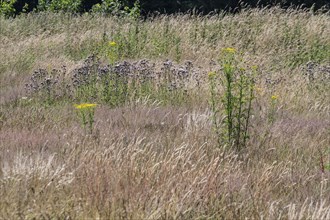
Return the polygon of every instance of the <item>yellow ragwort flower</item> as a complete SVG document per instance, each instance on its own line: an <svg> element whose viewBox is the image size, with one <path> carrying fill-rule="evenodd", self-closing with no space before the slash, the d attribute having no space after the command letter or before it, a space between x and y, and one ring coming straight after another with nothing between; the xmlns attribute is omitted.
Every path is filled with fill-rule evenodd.
<svg viewBox="0 0 330 220"><path fill-rule="evenodd" d="M85 109L94 108L98 105L97 104L83 103L78 105L76 104L74 105L76 109Z"/></svg>
<svg viewBox="0 0 330 220"><path fill-rule="evenodd" d="M258 67L257 65L253 65L252 67L251 65L251 69L255 71L259 68Z"/></svg>
<svg viewBox="0 0 330 220"><path fill-rule="evenodd" d="M110 41L109 44L109 46L113 47L117 45L116 42L112 41Z"/></svg>
<svg viewBox="0 0 330 220"><path fill-rule="evenodd" d="M235 48L227 47L229 48L224 48L223 51L227 53L235 53L236 51L236 49Z"/></svg>
<svg viewBox="0 0 330 220"><path fill-rule="evenodd" d="M278 97L277 95L273 95L272 94L271 99L275 101L276 99L277 101Z"/></svg>
<svg viewBox="0 0 330 220"><path fill-rule="evenodd" d="M214 78L216 76L216 72L214 71L212 71L208 73L208 77L210 78Z"/></svg>

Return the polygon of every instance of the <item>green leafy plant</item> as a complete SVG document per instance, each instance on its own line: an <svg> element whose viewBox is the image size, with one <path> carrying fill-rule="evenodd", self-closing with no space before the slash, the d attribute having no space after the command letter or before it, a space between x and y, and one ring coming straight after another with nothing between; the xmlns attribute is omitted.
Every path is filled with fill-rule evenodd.
<svg viewBox="0 0 330 220"><path fill-rule="evenodd" d="M251 72L246 71L246 69L238 67L238 63L236 57L236 50L233 48L225 48L221 56L220 62L222 66L222 75L210 71L209 75L211 98L210 102L213 113L212 119L217 136L219 145L225 144L227 146L234 147L237 152L239 152L244 148L249 137L248 131L250 126L250 121L252 105L252 101L254 100L254 76L256 69L252 68ZM222 88L216 88L219 84Z"/></svg>

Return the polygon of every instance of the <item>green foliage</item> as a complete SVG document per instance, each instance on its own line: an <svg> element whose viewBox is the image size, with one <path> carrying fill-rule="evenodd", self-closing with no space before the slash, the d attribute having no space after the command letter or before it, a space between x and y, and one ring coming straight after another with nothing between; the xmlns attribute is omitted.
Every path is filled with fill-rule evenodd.
<svg viewBox="0 0 330 220"><path fill-rule="evenodd" d="M137 19L139 18L141 14L141 10L140 1L138 0L136 1L135 1L133 6L134 7L130 8L127 6L124 8L126 12L128 12L129 17L132 18Z"/></svg>
<svg viewBox="0 0 330 220"><path fill-rule="evenodd" d="M133 18L138 18L140 15L140 8L139 1L135 2L132 8L125 5L122 1L118 0L101 0L103 1L92 6L91 12L93 13L105 15L126 16ZM62 12L80 13L84 12L85 8L84 9L84 4L82 0L40 0L36 10L41 11L48 11L57 12L64 11Z"/></svg>
<svg viewBox="0 0 330 220"><path fill-rule="evenodd" d="M243 68L239 68L236 56L236 51L232 48L225 48L220 60L223 69L222 70L223 74L219 75L215 72L210 72L209 75L211 98L210 102L213 113L212 119L216 133L218 137L218 142L219 146L224 144L227 146L234 147L237 152L240 152L244 148L249 137L248 133L251 113L252 103L254 96L253 92L254 88L254 77L256 69L252 67L252 73L250 73ZM222 88L218 88L219 84Z"/></svg>
<svg viewBox="0 0 330 220"><path fill-rule="evenodd" d="M29 12L35 10L40 11L44 11L48 10L57 12L62 11L74 13L82 13L91 11L96 13L116 15L124 15L133 18L139 18L142 10L145 15L150 12L173 13L192 11L199 13L208 13L214 11L224 10L232 12L236 12L247 7L262 7L279 5L284 8L291 7L295 5L304 8L310 8L311 12L324 7L324 11L330 7L329 0L318 0L314 1L310 0L294 0L286 1L278 0L274 1L268 0L254 0L244 1L244 5L240 1L208 0L203 1L199 0L167 0L160 1L142 0L138 1L132 0L38 0L2 0L0 6L0 14L7 16L11 16L17 14Z"/></svg>
<svg viewBox="0 0 330 220"><path fill-rule="evenodd" d="M118 0L102 0L101 4L98 3L93 6L91 12L94 13L98 13L104 15L124 16L125 16L137 19L140 15L140 6L139 1L135 1L134 6L131 8L125 5L122 1Z"/></svg>
<svg viewBox="0 0 330 220"><path fill-rule="evenodd" d="M100 5L99 3L94 5L91 11L92 11L92 13L111 14L114 15L118 15L122 12L121 9L123 7L122 3L118 0L102 0L102 2Z"/></svg>
<svg viewBox="0 0 330 220"><path fill-rule="evenodd" d="M14 3L15 4L17 0L1 0L0 3L0 16L2 15L6 17L9 17L14 15L16 11L14 7Z"/></svg>
<svg viewBox="0 0 330 220"><path fill-rule="evenodd" d="M44 11L49 10L47 11L57 12L61 11L66 12L77 13L80 11L81 5L81 0L51 0L53 1L45 0L40 0L39 3L38 7L37 7L39 11Z"/></svg>

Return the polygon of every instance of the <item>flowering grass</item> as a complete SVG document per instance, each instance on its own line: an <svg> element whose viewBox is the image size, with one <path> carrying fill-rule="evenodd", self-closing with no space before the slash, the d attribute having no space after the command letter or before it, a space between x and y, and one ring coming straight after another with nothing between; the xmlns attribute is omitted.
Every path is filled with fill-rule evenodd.
<svg viewBox="0 0 330 220"><path fill-rule="evenodd" d="M0 161L0 219L40 219L45 218L74 219L324 219L330 219L329 150L329 66L330 24L327 14L313 14L307 11L272 9L248 9L239 14L199 16L181 15L161 16L136 22L91 15L74 16L66 14L33 14L8 20L0 18ZM222 81L208 81L224 76L224 66L228 70L256 72L246 146L239 152L232 148L224 151L225 142L214 131L214 109L210 106L211 92L224 98L226 89ZM136 90L126 90L130 98L118 105L114 99L116 86L105 92L98 82L80 93L72 88L74 80L88 84L89 80L76 73L87 68L87 74L95 68L101 70L110 63L107 53L111 41L116 42L116 55L121 64L118 68L128 67L129 80L136 79ZM88 123L88 111L93 111L92 136L83 129L79 111L86 111L85 119ZM99 65L85 65L84 60L93 53L100 57ZM225 66L221 57L225 52L241 58ZM216 119L222 125L227 120L224 114ZM146 81L149 71L157 80ZM180 82L185 82L181 90L172 89L180 86ZM78 109L71 103L82 103L88 105L77 105ZM151 82L149 88L141 82ZM25 82L30 90L38 93L27 92ZM217 107L222 114L226 108ZM238 83L234 91L240 91ZM168 82L177 82L168 87ZM213 83L215 90L209 88ZM52 100L46 105L45 100Z"/></svg>

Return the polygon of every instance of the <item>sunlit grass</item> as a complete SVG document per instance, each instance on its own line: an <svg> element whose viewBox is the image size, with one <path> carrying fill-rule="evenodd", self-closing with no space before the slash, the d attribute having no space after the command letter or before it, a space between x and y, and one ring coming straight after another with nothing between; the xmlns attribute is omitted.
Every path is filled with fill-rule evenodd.
<svg viewBox="0 0 330 220"><path fill-rule="evenodd" d="M83 219L258 219L330 219L329 152L330 135L329 68L330 22L327 14L312 14L307 11L273 9L250 9L234 15L210 15L206 17L186 15L159 16L141 21L134 21L102 16L58 14L47 13L24 15L8 20L0 19L0 219L36 218Z"/></svg>

